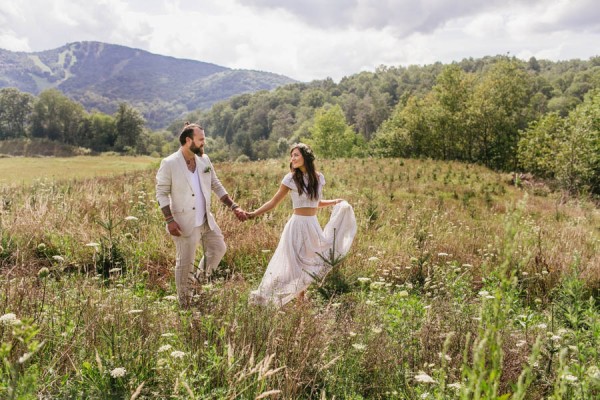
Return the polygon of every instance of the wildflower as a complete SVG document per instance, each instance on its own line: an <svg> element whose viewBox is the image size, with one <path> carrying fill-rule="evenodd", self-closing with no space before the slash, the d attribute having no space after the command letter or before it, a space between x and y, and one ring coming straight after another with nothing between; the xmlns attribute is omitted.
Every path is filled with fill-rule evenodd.
<svg viewBox="0 0 600 400"><path fill-rule="evenodd" d="M440 252L439 254L438 252L438 257L446 257L450 254L444 252Z"/></svg>
<svg viewBox="0 0 600 400"><path fill-rule="evenodd" d="M2 315L0 318L0 323L7 325L11 324L15 324L18 319L17 319L15 314L13 313L9 313Z"/></svg>
<svg viewBox="0 0 600 400"><path fill-rule="evenodd" d="M353 337L357 335L355 332L351 331L348 333L350 337Z"/></svg>
<svg viewBox="0 0 600 400"><path fill-rule="evenodd" d="M376 327L372 327L371 330L373 333L378 334L382 332L382 328L378 326L374 326Z"/></svg>
<svg viewBox="0 0 600 400"><path fill-rule="evenodd" d="M528 343L524 340L521 340L519 341L514 345L519 348L522 347Z"/></svg>
<svg viewBox="0 0 600 400"><path fill-rule="evenodd" d="M18 362L21 364L25 363L33 354L34 353L28 352L19 357Z"/></svg>
<svg viewBox="0 0 600 400"><path fill-rule="evenodd" d="M575 382L579 379L577 377L570 374L567 374L563 376L564 379L570 382Z"/></svg>
<svg viewBox="0 0 600 400"><path fill-rule="evenodd" d="M559 341L561 340L561 336L557 335L552 335L551 338L551 340L555 341Z"/></svg>
<svg viewBox="0 0 600 400"><path fill-rule="evenodd" d="M481 290L483 291L479 291L478 294L479 296L484 297L488 296L489 294L489 292L485 290Z"/></svg>
<svg viewBox="0 0 600 400"><path fill-rule="evenodd" d="M360 351L364 351L366 349L366 345L360 343L356 343L352 345L356 350Z"/></svg>
<svg viewBox="0 0 600 400"><path fill-rule="evenodd" d="M138 309L135 309L131 310L127 313L130 314L138 314L143 312L143 310Z"/></svg>
<svg viewBox="0 0 600 400"><path fill-rule="evenodd" d="M62 256L58 255L55 255L51 258L57 261L62 262L64 261L64 258Z"/></svg>
<svg viewBox="0 0 600 400"><path fill-rule="evenodd" d="M113 369L110 373L113 378L119 378L125 376L126 372L126 371L124 368L120 367Z"/></svg>
<svg viewBox="0 0 600 400"><path fill-rule="evenodd" d="M537 328L542 329L547 329L547 324L543 323L539 323L541 324L537 325Z"/></svg>
<svg viewBox="0 0 600 400"><path fill-rule="evenodd" d="M49 269L46 267L42 267L38 272L38 277L42 279L48 276L49 274Z"/></svg>
<svg viewBox="0 0 600 400"><path fill-rule="evenodd" d="M158 349L158 352L162 352L169 351L172 347L171 345L167 344L162 346Z"/></svg>
<svg viewBox="0 0 600 400"><path fill-rule="evenodd" d="M462 386L463 385L459 382L455 382L455 383L450 384L447 386L456 390L460 390Z"/></svg>
<svg viewBox="0 0 600 400"><path fill-rule="evenodd" d="M125 220L128 221L137 221L138 219L137 217L133 216L129 216L125 217Z"/></svg>
<svg viewBox="0 0 600 400"><path fill-rule="evenodd" d="M379 289L385 285L385 282L374 282L369 286L373 289Z"/></svg>
<svg viewBox="0 0 600 400"><path fill-rule="evenodd" d="M37 248L39 251L43 251L47 248L46 247L45 243L39 243L37 247Z"/></svg>
<svg viewBox="0 0 600 400"><path fill-rule="evenodd" d="M366 283L370 281L371 279L367 277L359 277L357 280L362 283Z"/></svg>
<svg viewBox="0 0 600 400"><path fill-rule="evenodd" d="M181 351L176 350L176 351L171 352L170 355L174 358L183 358L185 355L185 353Z"/></svg>
<svg viewBox="0 0 600 400"><path fill-rule="evenodd" d="M404 290L403 290L398 293L399 297L408 297L409 295L408 291Z"/></svg>
<svg viewBox="0 0 600 400"><path fill-rule="evenodd" d="M436 381L430 376L424 372L420 371L418 375L415 376L415 380L418 382L425 383L436 383Z"/></svg>
<svg viewBox="0 0 600 400"><path fill-rule="evenodd" d="M451 361L451 357L447 354L443 354L442 352L438 352L438 355L441 359L442 357L447 361Z"/></svg>
<svg viewBox="0 0 600 400"><path fill-rule="evenodd" d="M600 371L599 367L595 366L591 366L587 371L588 376L589 376L593 379L591 380L600 381Z"/></svg>

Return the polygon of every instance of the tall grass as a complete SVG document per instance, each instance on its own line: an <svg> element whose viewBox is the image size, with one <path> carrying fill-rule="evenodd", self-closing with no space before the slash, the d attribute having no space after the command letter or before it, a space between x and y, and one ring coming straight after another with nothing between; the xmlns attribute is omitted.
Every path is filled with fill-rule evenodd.
<svg viewBox="0 0 600 400"><path fill-rule="evenodd" d="M215 279L196 288L193 307L184 310L177 305L173 277L174 245L166 233L154 196L154 170L134 172L108 179L46 180L0 189L0 321L1 398L256 398L523 399L554 398L593 399L600 395L600 317L598 298L600 283L600 214L596 205L583 199L568 199L546 190L529 191L512 186L508 177L474 165L408 160L349 160L323 161L320 165L327 179L326 197L347 199L355 208L359 229L351 253L321 287L312 286L308 301L276 310L248 305L248 292L257 286L291 210L288 204L254 222L239 223L230 212L215 202L213 208L229 247ZM239 203L251 210L274 194L288 165L283 160L216 165L219 176ZM330 212L323 209L318 216L324 225Z"/></svg>

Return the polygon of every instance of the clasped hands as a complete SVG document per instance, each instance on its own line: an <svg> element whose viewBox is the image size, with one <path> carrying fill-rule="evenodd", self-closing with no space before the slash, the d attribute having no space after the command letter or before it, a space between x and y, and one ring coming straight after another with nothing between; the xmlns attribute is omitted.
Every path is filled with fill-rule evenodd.
<svg viewBox="0 0 600 400"><path fill-rule="evenodd" d="M237 219L242 222L252 218L255 216L253 212L249 212L244 210L240 207L237 208L233 210Z"/></svg>

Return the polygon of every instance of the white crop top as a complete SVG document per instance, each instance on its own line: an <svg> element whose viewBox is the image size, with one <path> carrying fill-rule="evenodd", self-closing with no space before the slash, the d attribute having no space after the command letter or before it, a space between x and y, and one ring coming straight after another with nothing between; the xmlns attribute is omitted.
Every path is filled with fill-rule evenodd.
<svg viewBox="0 0 600 400"><path fill-rule="evenodd" d="M322 190L325 183L325 179L322 173L317 173L319 182L318 189L318 196L316 200L309 199L306 193L299 194L296 184L293 179L292 173L290 171L283 179L281 183L287 187L291 189L292 204L294 209L299 208L303 208L307 207L312 208L317 208L318 204L322 197ZM307 177L305 177L305 183L307 183Z"/></svg>

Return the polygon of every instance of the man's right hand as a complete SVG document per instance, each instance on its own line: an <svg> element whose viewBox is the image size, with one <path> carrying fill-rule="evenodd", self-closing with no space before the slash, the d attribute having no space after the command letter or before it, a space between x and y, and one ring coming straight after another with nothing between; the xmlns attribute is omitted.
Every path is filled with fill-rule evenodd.
<svg viewBox="0 0 600 400"><path fill-rule="evenodd" d="M169 232L172 236L181 236L182 233L178 224L176 221L173 221L167 224L167 228Z"/></svg>

